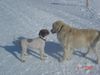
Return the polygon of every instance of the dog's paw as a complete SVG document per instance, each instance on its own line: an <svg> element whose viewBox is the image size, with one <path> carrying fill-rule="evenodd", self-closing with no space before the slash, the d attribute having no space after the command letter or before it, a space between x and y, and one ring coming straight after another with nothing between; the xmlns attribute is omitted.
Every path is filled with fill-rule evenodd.
<svg viewBox="0 0 100 75"><path fill-rule="evenodd" d="M98 62L96 63L100 65L100 61Z"/></svg>
<svg viewBox="0 0 100 75"><path fill-rule="evenodd" d="M69 58L66 58L66 60L71 60L71 57L67 57Z"/></svg>
<svg viewBox="0 0 100 75"><path fill-rule="evenodd" d="M95 63L100 65L100 60L96 60Z"/></svg>
<svg viewBox="0 0 100 75"><path fill-rule="evenodd" d="M68 57L64 57L64 60L71 60L72 56L66 56Z"/></svg>
<svg viewBox="0 0 100 75"><path fill-rule="evenodd" d="M45 61L45 58L41 58L41 61Z"/></svg>
<svg viewBox="0 0 100 75"><path fill-rule="evenodd" d="M25 61L25 59L24 58L20 58L19 60L24 63Z"/></svg>
<svg viewBox="0 0 100 75"><path fill-rule="evenodd" d="M45 59L41 59L41 62L44 63L45 61Z"/></svg>
<svg viewBox="0 0 100 75"><path fill-rule="evenodd" d="M43 57L47 57L46 53L44 56L43 54Z"/></svg>
<svg viewBox="0 0 100 75"><path fill-rule="evenodd" d="M60 58L58 61L62 63L65 61L63 58Z"/></svg>
<svg viewBox="0 0 100 75"><path fill-rule="evenodd" d="M25 52L24 56L28 56L30 54L26 53Z"/></svg>
<svg viewBox="0 0 100 75"><path fill-rule="evenodd" d="M82 53L81 55L82 57L86 57L87 53Z"/></svg>
<svg viewBox="0 0 100 75"><path fill-rule="evenodd" d="M25 61L26 60L22 60L20 61L24 63Z"/></svg>
<svg viewBox="0 0 100 75"><path fill-rule="evenodd" d="M65 58L60 58L59 60L60 62L64 62L72 59L70 58L72 57L69 57Z"/></svg>
<svg viewBox="0 0 100 75"><path fill-rule="evenodd" d="M43 58L40 58L43 63L45 60L44 56Z"/></svg>

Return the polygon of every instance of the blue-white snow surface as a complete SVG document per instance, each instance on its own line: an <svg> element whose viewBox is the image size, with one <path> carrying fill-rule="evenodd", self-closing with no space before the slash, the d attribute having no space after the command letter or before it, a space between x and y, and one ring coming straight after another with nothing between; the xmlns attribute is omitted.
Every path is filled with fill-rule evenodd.
<svg viewBox="0 0 100 75"><path fill-rule="evenodd" d="M50 34L47 39L48 41L46 44L45 50L47 57L45 61L46 62L41 62L39 57L38 50L35 50L35 52L30 52L30 54L27 58L26 62L24 63L23 64L20 60L19 61L21 48L20 47L15 41L24 38L34 38L38 36L39 29L46 28L49 30L51 29L52 25L53 22L57 20L62 20L66 23L69 24L74 27L81 28L92 28L100 30L100 16L97 15L96 11L93 10L95 9L87 9L85 6L85 0L0 0L0 75L100 75L100 65L96 64L93 62L88 58L89 57L95 59L96 59L95 55L92 53L88 54L88 57L86 58L87 57L82 57L78 55L73 54L73 56L71 60L64 62L59 62L59 58L61 58L63 52L55 35ZM82 64L83 65L87 63L93 65L93 69L88 73L86 71L82 70L80 71L76 69L78 64Z"/></svg>

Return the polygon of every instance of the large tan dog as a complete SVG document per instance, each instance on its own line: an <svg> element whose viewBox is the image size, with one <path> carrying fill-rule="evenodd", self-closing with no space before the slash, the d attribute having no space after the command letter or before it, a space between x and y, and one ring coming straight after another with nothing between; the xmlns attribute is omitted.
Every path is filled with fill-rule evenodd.
<svg viewBox="0 0 100 75"><path fill-rule="evenodd" d="M53 23L51 32L53 33L57 33L57 37L64 49L63 61L64 60L69 60L71 58L73 51L74 48L86 48L89 50L87 51L92 51L96 54L98 63L100 63L100 55L96 50L95 48L94 50L94 47L99 40L100 34L100 32L96 30L90 29L80 29L74 28L66 24L62 21L57 21Z"/></svg>

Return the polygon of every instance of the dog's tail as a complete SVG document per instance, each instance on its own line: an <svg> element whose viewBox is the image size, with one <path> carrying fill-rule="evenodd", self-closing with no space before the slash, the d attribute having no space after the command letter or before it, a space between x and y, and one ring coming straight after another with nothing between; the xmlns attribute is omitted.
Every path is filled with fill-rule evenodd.
<svg viewBox="0 0 100 75"><path fill-rule="evenodd" d="M99 42L100 39L100 31L98 31L98 35L97 38Z"/></svg>
<svg viewBox="0 0 100 75"><path fill-rule="evenodd" d="M14 35L13 43L17 45L18 44L20 44L20 40L16 38L15 37Z"/></svg>
<svg viewBox="0 0 100 75"><path fill-rule="evenodd" d="M20 41L20 40L15 38L15 36L13 40L15 44L16 42L16 44L21 42Z"/></svg>
<svg viewBox="0 0 100 75"><path fill-rule="evenodd" d="M90 45L93 47L95 47L100 39L100 31L97 31L97 35L93 41L94 42Z"/></svg>
<svg viewBox="0 0 100 75"><path fill-rule="evenodd" d="M1 48L3 48L5 47L0 45Z"/></svg>
<svg viewBox="0 0 100 75"><path fill-rule="evenodd" d="M100 39L100 31L97 31L98 33L97 37L95 38L94 43L97 44Z"/></svg>

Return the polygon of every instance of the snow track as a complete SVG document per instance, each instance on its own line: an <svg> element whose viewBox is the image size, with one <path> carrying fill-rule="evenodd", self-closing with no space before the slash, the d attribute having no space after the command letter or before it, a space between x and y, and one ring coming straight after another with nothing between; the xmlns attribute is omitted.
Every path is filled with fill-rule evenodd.
<svg viewBox="0 0 100 75"><path fill-rule="evenodd" d="M40 29L45 28L46 28L49 30L50 30L53 22L57 20L62 20L66 23L69 24L74 27L83 28L91 28L100 29L100 19L93 9L86 9L84 3L84 1L78 0L36 0L0 0L0 75L81 75L88 75L84 72L79 73L76 69L77 64L82 63L80 64L89 63L94 65L94 69L92 70L90 74L93 75L99 75L100 73L100 65L97 65L89 60L85 58L77 56L78 55L73 55L72 59L69 61L64 62L66 63L60 63L58 60L60 56L58 55L63 53L62 52L61 48L62 49L59 45L55 35L50 34L48 38L48 40L49 40L47 45L46 52L48 57L46 58L45 62L41 62L39 57L38 54L34 53L31 53L28 57L26 62L24 63L20 62L19 57L20 59L20 49L19 45L15 43L15 39L16 40L24 38L32 38L37 37L37 35Z"/></svg>

